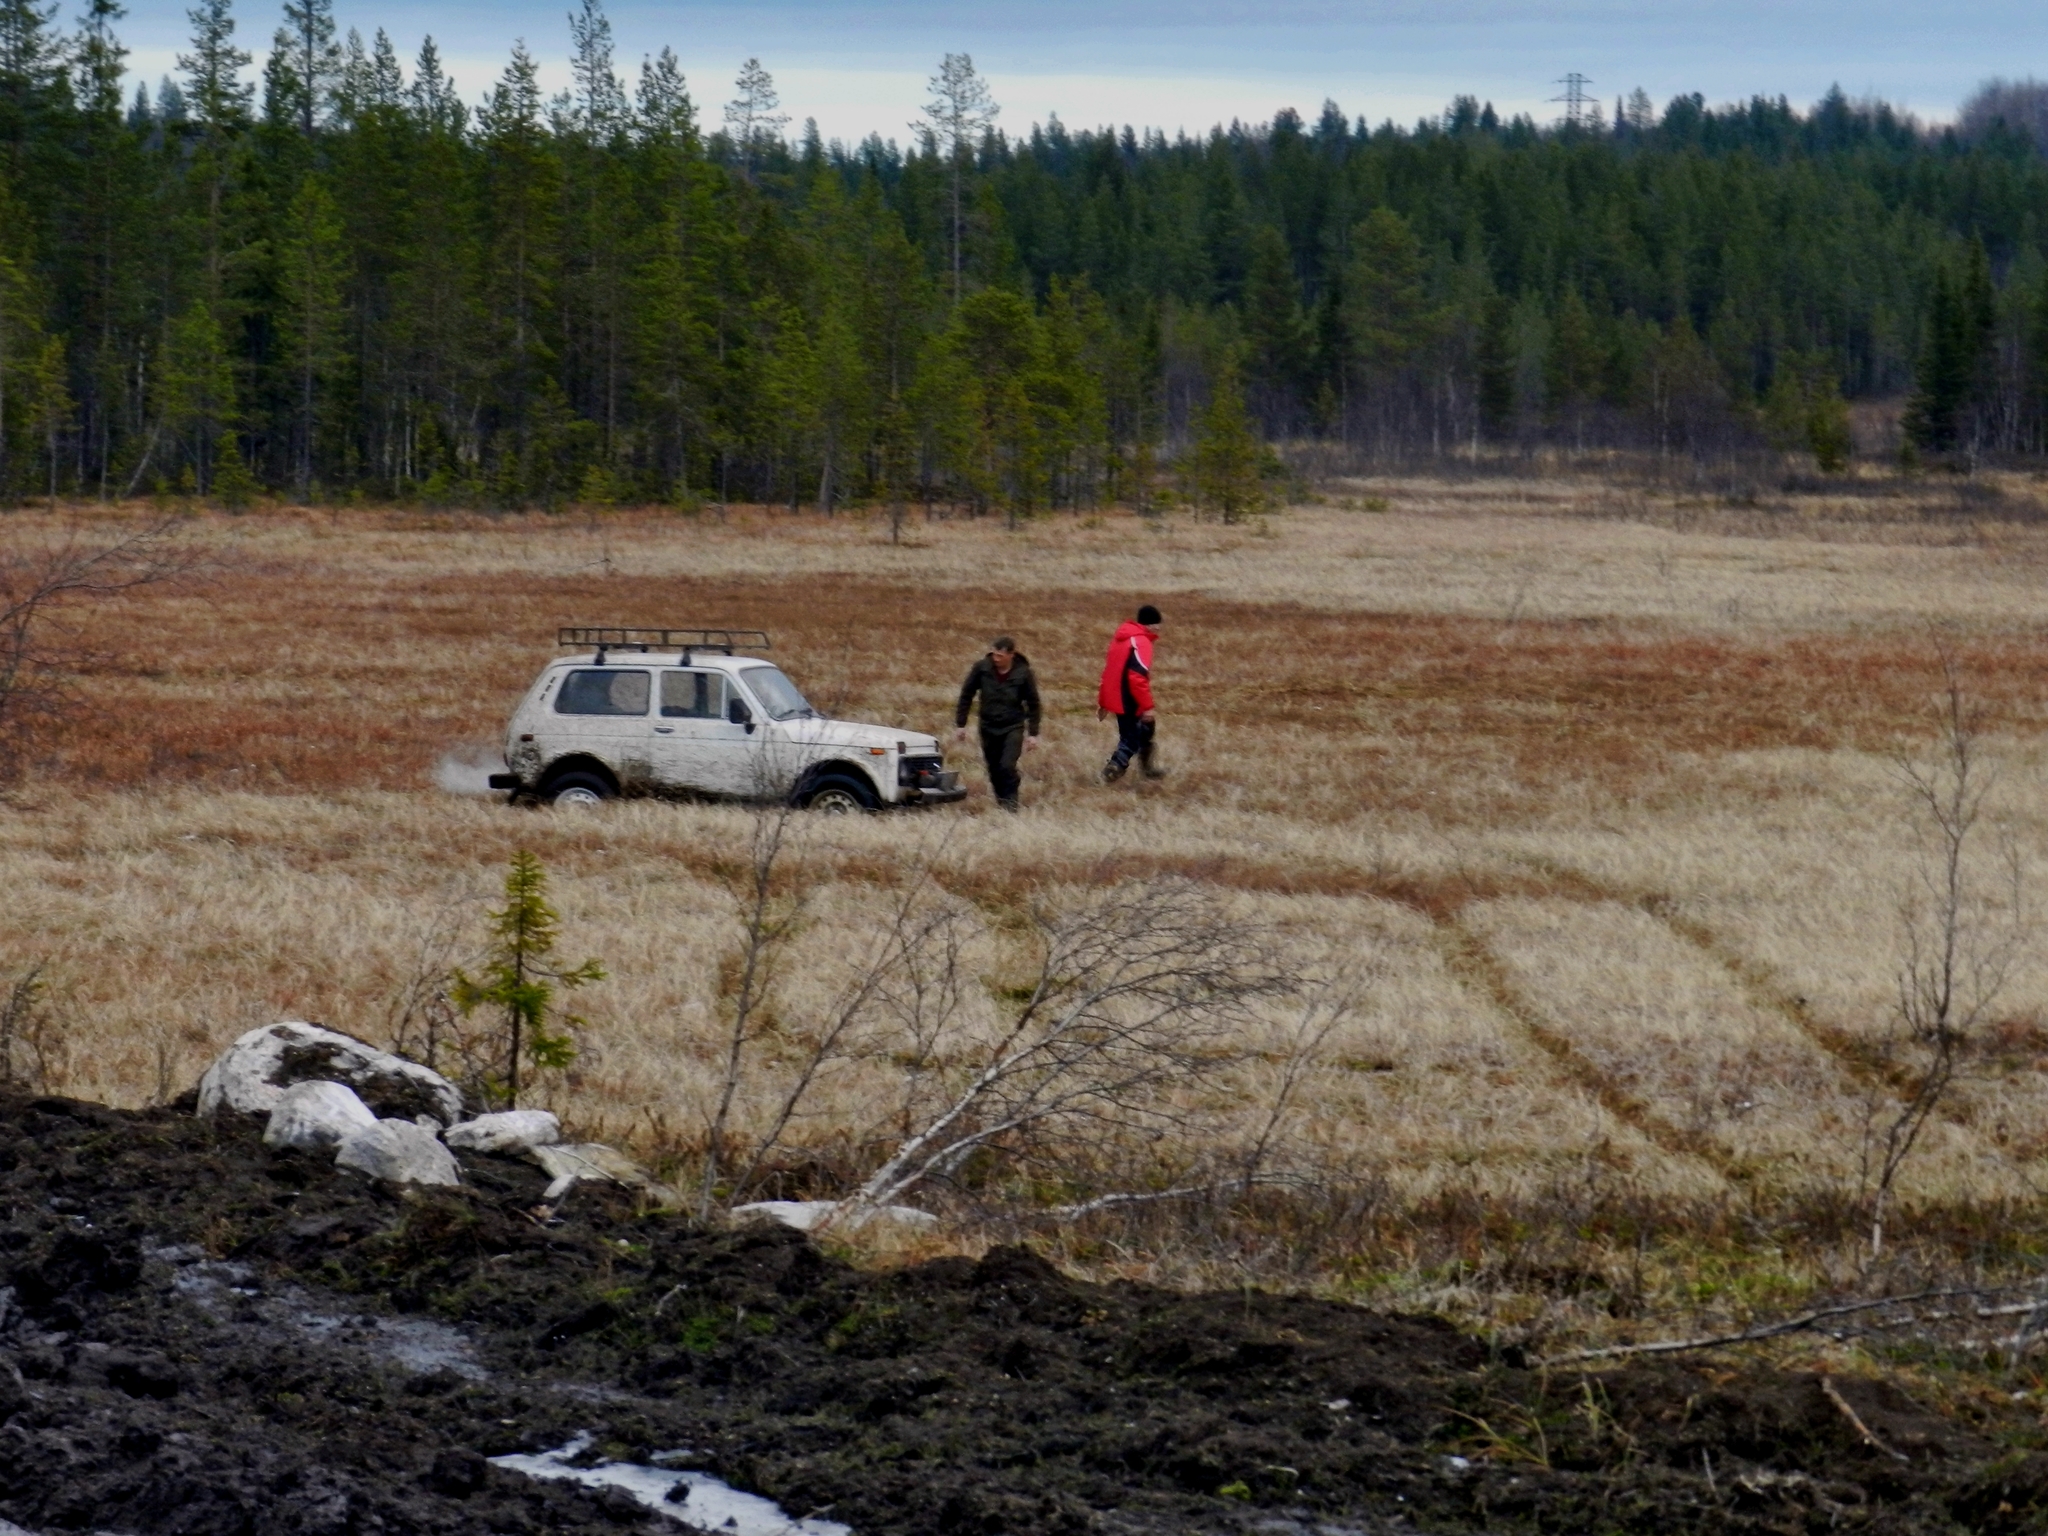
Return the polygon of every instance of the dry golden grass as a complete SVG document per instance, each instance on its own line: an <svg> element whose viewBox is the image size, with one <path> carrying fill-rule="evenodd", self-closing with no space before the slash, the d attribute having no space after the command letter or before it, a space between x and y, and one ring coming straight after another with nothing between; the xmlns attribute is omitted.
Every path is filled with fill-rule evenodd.
<svg viewBox="0 0 2048 1536"><path fill-rule="evenodd" d="M445 958L437 932L470 947L507 856L530 846L549 867L570 958L602 957L611 978L581 995L583 1058L549 1095L582 1130L673 1152L702 1137L735 919L717 871L742 851L751 821L735 809L635 803L571 818L437 789L445 759L486 754L561 622L735 623L770 629L778 659L821 705L924 730L944 729L959 676L991 632L1015 632L1049 693L1046 749L1027 760L1026 813L1001 819L980 794L964 808L810 830L815 912L778 1006L793 1019L820 1005L859 939L874 885L921 854L954 892L994 907L1125 876L1178 873L1218 886L1262 922L1374 960L1378 979L1319 1064L1301 1137L1342 1178L1377 1180L1381 1234L1460 1204L1528 1211L1573 1182L1663 1209L1809 1210L1839 1200L1854 1174L1899 952L1899 900L1920 855L1887 754L1927 738L1938 625L1991 719L1998 821L2040 876L2048 536L2027 521L1974 522L1940 489L1877 508L1845 499L1730 511L1570 481L1374 484L1390 511L1297 508L1252 529L1108 514L1027 524L913 520L896 546L878 519L636 513L594 519L361 512L193 518L188 535L220 557L208 585L143 593L95 616L94 640L124 660L85 681L93 708L45 749L0 823L0 960L48 963L66 1039L58 1086L127 1104L178 1092L234 1033L285 1015L388 1038L406 981ZM2048 1178L2048 1087L2039 1051L2048 968L2029 950L2002 1002L1993 1039L1907 1169L1902 1190L1916 1209L2016 1209ZM1168 781L1103 788L1091 776L1111 740L1092 715L1093 677L1113 623L1147 598L1168 612L1159 668ZM890 1091L883 1071L848 1073L803 1137L843 1147ZM2033 488L2014 481L1997 512L2029 510ZM32 538L48 525L16 513L0 537Z"/></svg>

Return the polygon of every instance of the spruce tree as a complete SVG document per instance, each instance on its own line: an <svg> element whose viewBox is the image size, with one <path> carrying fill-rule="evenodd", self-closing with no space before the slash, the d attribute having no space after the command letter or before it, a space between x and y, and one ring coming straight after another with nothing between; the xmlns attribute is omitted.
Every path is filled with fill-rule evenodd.
<svg viewBox="0 0 2048 1536"><path fill-rule="evenodd" d="M547 900L545 868L534 854L521 849L512 856L504 884L505 907L490 913L492 948L479 976L457 970L449 996L465 1017L484 1007L499 1010L503 1023L504 1076L495 1086L506 1108L518 1107L523 1064L543 1070L564 1068L576 1055L572 1030L585 1022L574 1015L555 1016L555 994L604 979L605 971L595 958L564 970L551 958L559 939L559 916Z"/></svg>

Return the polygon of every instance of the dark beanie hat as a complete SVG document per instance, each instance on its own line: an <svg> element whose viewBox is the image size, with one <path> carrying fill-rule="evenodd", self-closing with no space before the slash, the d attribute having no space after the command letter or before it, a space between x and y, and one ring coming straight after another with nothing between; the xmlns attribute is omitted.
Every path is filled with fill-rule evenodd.
<svg viewBox="0 0 2048 1536"><path fill-rule="evenodd" d="M1162 616L1160 611L1155 605L1147 604L1139 608L1136 615L1136 622L1145 625L1159 625L1162 621Z"/></svg>

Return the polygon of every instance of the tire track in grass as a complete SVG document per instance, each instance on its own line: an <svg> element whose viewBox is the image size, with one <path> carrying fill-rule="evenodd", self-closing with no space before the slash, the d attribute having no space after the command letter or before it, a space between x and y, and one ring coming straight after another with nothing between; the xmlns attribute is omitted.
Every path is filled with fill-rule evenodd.
<svg viewBox="0 0 2048 1536"><path fill-rule="evenodd" d="M1572 900L1611 902L1640 910L1718 965L1732 978L1745 999L1760 1010L1783 1019L1830 1058L1861 1088L1881 1087L1896 1093L1903 1085L1897 1072L1888 1072L1872 1056L1867 1045L1849 1031L1820 1019L1804 996L1787 987L1768 966L1745 953L1703 921L1685 914L1681 901L1669 893L1617 885L1539 855L1518 854L1513 857L1556 883L1559 895Z"/></svg>
<svg viewBox="0 0 2048 1536"><path fill-rule="evenodd" d="M1670 1158L1701 1161L1731 1186L1746 1183L1750 1172L1709 1139L1672 1123L1644 1100L1624 1089L1565 1034L1549 1025L1521 993L1506 965L1458 912L1435 914L1437 931L1444 946L1446 971L1460 984L1484 998L1508 1018L1552 1061L1562 1077Z"/></svg>

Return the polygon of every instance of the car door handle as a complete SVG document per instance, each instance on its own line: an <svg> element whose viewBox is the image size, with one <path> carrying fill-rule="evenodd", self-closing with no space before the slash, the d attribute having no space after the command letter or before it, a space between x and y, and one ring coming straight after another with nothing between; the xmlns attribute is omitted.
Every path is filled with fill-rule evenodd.
<svg viewBox="0 0 2048 1536"><path fill-rule="evenodd" d="M674 727L667 726L657 726L653 728L655 734L673 734Z"/></svg>

